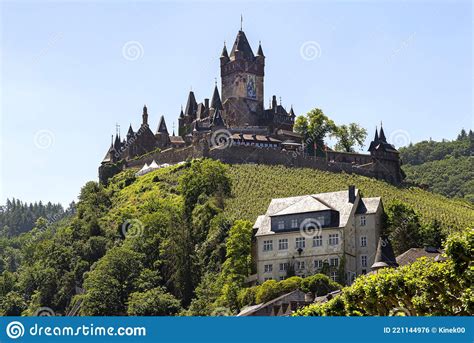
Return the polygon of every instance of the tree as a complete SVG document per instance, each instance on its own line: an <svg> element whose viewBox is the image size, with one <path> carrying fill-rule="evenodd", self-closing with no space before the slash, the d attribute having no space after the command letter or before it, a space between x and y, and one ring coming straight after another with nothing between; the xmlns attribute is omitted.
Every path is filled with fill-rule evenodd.
<svg viewBox="0 0 474 343"><path fill-rule="evenodd" d="M327 294L338 289L342 289L342 286L335 282L330 279L327 275L321 274L317 274L304 278L301 283L301 290L306 293L311 292L315 296L322 296Z"/></svg>
<svg viewBox="0 0 474 343"><path fill-rule="evenodd" d="M351 123L348 125L343 125L339 126L335 129L333 134L338 140L335 146L335 150L339 151L350 152L354 152L354 146L357 145L362 148L365 140L367 136L367 130L361 127L355 123Z"/></svg>
<svg viewBox="0 0 474 343"><path fill-rule="evenodd" d="M127 313L131 316L167 316L176 315L181 310L180 301L170 294L165 292L162 288L158 287L144 292L135 292L130 294L128 302L128 308Z"/></svg>
<svg viewBox="0 0 474 343"><path fill-rule="evenodd" d="M109 250L104 257L100 260L92 271L87 276L84 282L84 287L86 292L83 296L81 311L83 315L119 315L126 313L126 303L130 293L136 290L134 286L136 280L140 274L142 267L141 261L143 257L142 255L122 247L116 247Z"/></svg>
<svg viewBox="0 0 474 343"><path fill-rule="evenodd" d="M325 115L321 109L316 108L312 110L304 116L298 116L295 122L294 131L303 135L304 142L306 146L306 150L308 154L322 157L325 156L325 145L324 140L326 136L332 133L336 130L336 126L334 122Z"/></svg>
<svg viewBox="0 0 474 343"><path fill-rule="evenodd" d="M414 247L419 247L422 245L422 241L420 231L421 226L417 213L407 205L399 201L395 201L387 208L387 221L389 238L391 242L394 251L396 255L400 254Z"/></svg>
<svg viewBox="0 0 474 343"><path fill-rule="evenodd" d="M439 262L429 258L423 257L411 264L396 268L385 268L372 275L359 276L352 285L344 289L340 295L323 304L314 304L299 310L295 315L312 316L344 315L349 316L382 316L393 315L397 309L403 309L404 315L419 316L451 316L455 315L470 316L474 315L474 302L472 288L472 261L474 253L474 232L469 229L462 233L449 236L445 247L448 260Z"/></svg>

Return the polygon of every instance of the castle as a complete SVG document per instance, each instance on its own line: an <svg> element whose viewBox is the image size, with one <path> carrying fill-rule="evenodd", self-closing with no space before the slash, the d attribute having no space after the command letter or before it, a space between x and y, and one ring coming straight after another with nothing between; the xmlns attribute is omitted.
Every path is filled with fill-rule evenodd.
<svg viewBox="0 0 474 343"><path fill-rule="evenodd" d="M327 149L325 158L307 155L302 135L293 131L296 116L292 106L288 112L278 101L276 96L272 95L268 109L264 104L264 85L265 57L261 43L254 55L245 33L240 29L229 54L225 43L220 58L221 88L221 96L216 82L211 99L205 98L203 102L198 103L193 91L189 92L185 109L181 108L178 121L178 134L173 131L171 135L162 115L155 133L150 129L147 106L143 106L142 123L136 132L130 124L126 137L122 140L118 131L112 142L99 168L99 180L105 184L108 178L126 168L140 167L154 160L160 163L176 163L191 158L207 157L218 159L227 163L246 163L281 164L297 167L308 167L339 172L356 173L385 180L398 185L403 179L398 150L387 142L382 126L369 146L369 154L348 153L338 152Z"/></svg>

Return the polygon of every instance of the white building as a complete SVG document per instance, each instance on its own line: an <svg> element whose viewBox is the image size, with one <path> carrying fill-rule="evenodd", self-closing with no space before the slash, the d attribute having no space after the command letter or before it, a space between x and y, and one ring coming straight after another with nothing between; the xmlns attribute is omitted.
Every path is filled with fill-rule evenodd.
<svg viewBox="0 0 474 343"><path fill-rule="evenodd" d="M323 271L327 271L332 279L344 283L351 283L357 275L364 274L370 271L370 267L373 263L381 230L383 207L381 198L361 198L359 190L350 185L348 190L335 192L308 195L286 198L272 199L265 215L258 216L254 228L256 243L255 256L257 264L257 277L259 284L269 279L282 280L293 273L303 277Z"/></svg>

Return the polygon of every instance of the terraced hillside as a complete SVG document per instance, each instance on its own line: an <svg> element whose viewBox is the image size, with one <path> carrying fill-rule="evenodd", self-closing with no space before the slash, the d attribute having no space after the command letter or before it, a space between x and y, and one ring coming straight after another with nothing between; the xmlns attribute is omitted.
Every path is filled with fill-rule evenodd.
<svg viewBox="0 0 474 343"><path fill-rule="evenodd" d="M443 223L445 227L456 229L472 226L474 222L474 207L467 202L460 200L449 199L443 196L425 191L418 188L398 188L387 183L361 176L326 172L320 170L288 168L280 166L246 165L232 165L229 170L233 183L232 189L233 197L228 200L226 211L233 216L254 221L259 214L263 214L272 198L333 191L344 189L351 184L356 185L362 192L364 196L382 196L385 206L396 199L407 203L419 213L423 222L427 223L436 218Z"/></svg>

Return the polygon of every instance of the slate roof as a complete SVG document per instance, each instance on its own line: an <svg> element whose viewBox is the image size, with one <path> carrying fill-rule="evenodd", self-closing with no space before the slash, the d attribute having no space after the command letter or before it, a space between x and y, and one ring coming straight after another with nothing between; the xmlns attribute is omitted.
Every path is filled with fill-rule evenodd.
<svg viewBox="0 0 474 343"><path fill-rule="evenodd" d="M158 126L157 133L164 133L168 134L168 130L165 121L164 116L161 116L160 119Z"/></svg>
<svg viewBox="0 0 474 343"><path fill-rule="evenodd" d="M272 216L278 216L294 214L301 213L315 212L333 209L313 196L309 195L301 198L300 200L286 208L276 213L269 215Z"/></svg>
<svg viewBox="0 0 474 343"><path fill-rule="evenodd" d="M304 212L308 212L305 207L305 203L304 201L298 204L302 199L311 200L307 209L314 209L319 202L321 210L327 209L329 208L339 212L339 227L345 227L349 218L351 212L353 208L354 204L349 202L348 190L341 191L300 196L285 198L280 198L272 199L265 215L255 223L254 228L258 228L256 236L270 235L275 233L271 229L271 216L285 212L285 210L291 211L291 207L296 208ZM356 198L358 195L360 190L356 189Z"/></svg>
<svg viewBox="0 0 474 343"><path fill-rule="evenodd" d="M181 136L170 136L169 139L170 137L170 142L174 144L185 144L185 142Z"/></svg>
<svg viewBox="0 0 474 343"><path fill-rule="evenodd" d="M241 29L238 33L230 54L230 59L235 59L236 55L236 51L239 51L242 55L244 59L252 60L254 59L254 55L249 43L245 34Z"/></svg>
<svg viewBox="0 0 474 343"><path fill-rule="evenodd" d="M356 212L356 214L371 214L376 213L377 210L381 204L381 198L379 197L374 197L372 198L361 198L358 205Z"/></svg>
<svg viewBox="0 0 474 343"><path fill-rule="evenodd" d="M216 109L223 110L223 106L221 101L218 89L216 84L214 91L211 101L211 108Z"/></svg>
<svg viewBox="0 0 474 343"><path fill-rule="evenodd" d="M397 262L390 242L386 236L380 236L375 257L374 263L370 268L374 270L381 268L388 267L399 267Z"/></svg>
<svg viewBox="0 0 474 343"><path fill-rule="evenodd" d="M396 258L397 263L401 266L413 263L419 258L424 257L432 258L436 261L443 261L447 259L441 255L445 252L440 249L432 248L426 247L428 248L412 248L398 256Z"/></svg>

